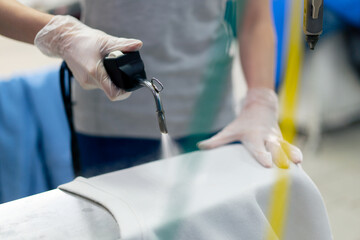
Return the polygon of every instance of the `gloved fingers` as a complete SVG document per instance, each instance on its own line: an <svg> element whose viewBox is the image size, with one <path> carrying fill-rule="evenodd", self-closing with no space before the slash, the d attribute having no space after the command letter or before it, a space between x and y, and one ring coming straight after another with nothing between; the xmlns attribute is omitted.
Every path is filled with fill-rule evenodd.
<svg viewBox="0 0 360 240"><path fill-rule="evenodd" d="M265 147L265 143L263 139L259 137L253 137L255 138L248 139L243 141L243 143L246 148L259 163L263 166L267 168L273 167L272 166L272 157L271 153L267 151Z"/></svg>
<svg viewBox="0 0 360 240"><path fill-rule="evenodd" d="M78 65L73 59L70 59L67 63L75 78L82 88L89 90L99 88L98 84L94 76L93 76L87 72L82 70Z"/></svg>
<svg viewBox="0 0 360 240"><path fill-rule="evenodd" d="M290 160L296 164L301 163L303 159L303 157L302 153L300 149L284 140L280 140L279 142L280 142L282 148L287 155L290 159Z"/></svg>
<svg viewBox="0 0 360 240"><path fill-rule="evenodd" d="M117 88L111 81L104 67L102 59L101 58L97 64L95 76L96 80L99 84L99 86L105 93L110 100L113 101L123 100L129 97L131 93L121 89ZM142 46L142 41L135 39L130 39L122 38L110 37L106 35L105 40L101 44L100 53L101 51L102 58L107 54L116 50L119 50L123 52L130 52L139 50Z"/></svg>
<svg viewBox="0 0 360 240"><path fill-rule="evenodd" d="M289 168L290 164L289 159L287 155L283 149L282 146L278 140L272 140L268 141L265 141L265 145L266 147L270 152L272 156L273 162L280 168L286 169Z"/></svg>
<svg viewBox="0 0 360 240"><path fill-rule="evenodd" d="M110 100L113 101L123 100L127 98L131 95L131 92L127 92L124 90L118 88L111 82L109 78L107 78L101 82L101 88L105 93Z"/></svg>
<svg viewBox="0 0 360 240"><path fill-rule="evenodd" d="M128 52L138 51L142 46L143 45L142 41L136 39L132 39L122 38L111 37L108 35L106 35L100 45L100 52L103 58L106 54L118 50L125 53Z"/></svg>
<svg viewBox="0 0 360 240"><path fill-rule="evenodd" d="M96 76L96 80L98 83L98 87L102 89L110 100L112 101L123 100L127 98L131 95L131 92L126 92L126 91L115 86L111 81L104 67L103 62L102 60L99 60L97 64Z"/></svg>
<svg viewBox="0 0 360 240"><path fill-rule="evenodd" d="M232 142L238 140L237 138L236 140L236 135L226 130L226 128L224 129L209 139L205 140L202 141L197 144L198 148L202 150L212 149L218 147Z"/></svg>
<svg viewBox="0 0 360 240"><path fill-rule="evenodd" d="M86 79L84 80L80 80L78 81L81 87L87 90L90 90L98 88L98 85L96 81L92 76L88 75ZM76 79L78 79L75 74L74 74Z"/></svg>

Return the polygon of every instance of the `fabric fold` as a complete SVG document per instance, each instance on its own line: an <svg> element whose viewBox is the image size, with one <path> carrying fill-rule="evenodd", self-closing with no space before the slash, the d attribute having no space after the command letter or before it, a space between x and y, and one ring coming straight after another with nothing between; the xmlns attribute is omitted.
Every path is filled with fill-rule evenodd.
<svg viewBox="0 0 360 240"><path fill-rule="evenodd" d="M148 240L169 239L181 240L190 239L194 240L223 239L249 239L253 240L272 239L284 239L299 240L307 239L325 240L332 239L329 223L325 207L319 191L301 167L292 164L289 170L282 170L275 167L267 169L258 164L242 145L237 144L223 147L214 150L194 152L95 177L89 179L79 178L58 188L73 193L102 205L113 215L119 226L121 239L144 239ZM273 209L274 193L278 183L286 180L288 182L283 211L285 216L280 236L278 227L272 225L271 214Z"/></svg>

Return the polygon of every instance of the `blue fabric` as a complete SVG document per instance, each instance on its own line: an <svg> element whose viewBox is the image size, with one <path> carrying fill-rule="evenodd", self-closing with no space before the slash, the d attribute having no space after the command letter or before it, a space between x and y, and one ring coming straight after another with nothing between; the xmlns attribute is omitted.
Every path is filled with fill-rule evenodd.
<svg viewBox="0 0 360 240"><path fill-rule="evenodd" d="M113 137L102 137L86 135L78 133L77 136L79 147L81 163L81 176L89 177L109 172L123 169L150 162L161 158L161 144L159 140L153 139L142 139ZM209 134L202 134L185 137L175 140L182 152L189 152L198 150L196 145L199 141L207 139L214 135L214 133Z"/></svg>
<svg viewBox="0 0 360 240"><path fill-rule="evenodd" d="M80 153L81 171L81 175L85 177L89 177L127 168L159 159L161 155L160 148L160 140L127 138L105 137L92 136L81 134L77 134L77 136Z"/></svg>
<svg viewBox="0 0 360 240"><path fill-rule="evenodd" d="M345 29L347 25L341 17L337 14L328 8L325 8L324 11L323 28L323 32L320 38L320 41L322 38L326 38L329 34L330 35L334 33L338 33L339 31L343 31L343 29Z"/></svg>
<svg viewBox="0 0 360 240"><path fill-rule="evenodd" d="M327 8L334 12L343 18L346 22L355 26L360 27L360 1L358 0L325 0L324 3L326 8Z"/></svg>
<svg viewBox="0 0 360 240"><path fill-rule="evenodd" d="M275 29L277 39L276 58L276 64L275 89L278 91L281 84L284 70L284 59L285 61L284 55L286 52L287 42L287 28L286 19L288 19L288 12L290 8L288 7L289 3L289 0L273 0L272 2L273 18Z"/></svg>
<svg viewBox="0 0 360 240"><path fill-rule="evenodd" d="M16 76L9 79L0 81L0 202L4 202L34 194L54 188L73 179L69 139L70 139L69 132L62 103L59 84L59 68L52 68Z"/></svg>

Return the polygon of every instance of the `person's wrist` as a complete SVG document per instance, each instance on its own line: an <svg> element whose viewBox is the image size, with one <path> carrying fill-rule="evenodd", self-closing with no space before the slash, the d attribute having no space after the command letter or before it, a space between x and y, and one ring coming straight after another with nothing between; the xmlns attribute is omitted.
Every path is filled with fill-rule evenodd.
<svg viewBox="0 0 360 240"><path fill-rule="evenodd" d="M75 17L69 16L56 15L52 17L50 21L38 32L34 39L34 43L38 48L41 52L48 56L58 57L62 57L65 55L65 51L70 45L65 43L67 36L66 36L68 32L73 31L77 24L81 24Z"/></svg>
<svg viewBox="0 0 360 240"><path fill-rule="evenodd" d="M249 88L245 97L243 107L245 108L250 107L253 105L258 105L260 104L277 112L278 110L278 99L277 95L274 91L273 89L267 88Z"/></svg>

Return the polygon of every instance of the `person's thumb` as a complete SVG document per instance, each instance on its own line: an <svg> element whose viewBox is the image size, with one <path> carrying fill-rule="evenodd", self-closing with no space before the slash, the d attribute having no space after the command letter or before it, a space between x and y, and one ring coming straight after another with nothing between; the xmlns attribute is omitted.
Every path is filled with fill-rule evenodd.
<svg viewBox="0 0 360 240"><path fill-rule="evenodd" d="M124 52L126 52L139 51L137 50L141 49L142 45L143 45L142 41L135 39L129 39L129 42L127 43L123 46L122 47L122 51Z"/></svg>
<svg viewBox="0 0 360 240"><path fill-rule="evenodd" d="M100 51L104 54L107 54L114 51L120 51L125 53L128 52L138 51L142 46L143 45L142 41L135 39L120 38L112 37L108 37L106 41L103 44L103 46Z"/></svg>

